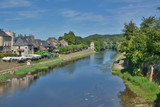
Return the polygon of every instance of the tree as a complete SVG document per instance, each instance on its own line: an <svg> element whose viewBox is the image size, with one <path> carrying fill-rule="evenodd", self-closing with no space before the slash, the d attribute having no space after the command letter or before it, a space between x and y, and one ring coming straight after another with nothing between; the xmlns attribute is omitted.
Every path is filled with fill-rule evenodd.
<svg viewBox="0 0 160 107"><path fill-rule="evenodd" d="M60 36L58 39L60 41L64 38Z"/></svg>
<svg viewBox="0 0 160 107"><path fill-rule="evenodd" d="M95 47L95 51L100 51L100 43L97 41L94 42Z"/></svg>
<svg viewBox="0 0 160 107"><path fill-rule="evenodd" d="M132 22L132 20L127 24L128 23L124 23L124 29L122 30L123 32L123 34L121 34L125 37L126 37L127 40L130 40L131 36L133 36L134 31L138 29L138 28L135 23Z"/></svg>
<svg viewBox="0 0 160 107"><path fill-rule="evenodd" d="M148 28L152 25L150 24L153 24L155 21L155 16L151 16L148 18L143 17L142 19L142 23L139 25L141 25L141 29Z"/></svg>
<svg viewBox="0 0 160 107"><path fill-rule="evenodd" d="M150 28L153 32L153 30L159 30L160 32L160 17L159 19L155 19L155 22L150 25Z"/></svg>
<svg viewBox="0 0 160 107"><path fill-rule="evenodd" d="M63 39L68 42L69 45L76 44L76 39L75 34L71 31L67 34L66 32L63 37L59 37L59 40L62 40Z"/></svg>
<svg viewBox="0 0 160 107"><path fill-rule="evenodd" d="M100 39L100 40L98 41L100 45L100 49L102 52L105 48L104 43L104 41Z"/></svg>

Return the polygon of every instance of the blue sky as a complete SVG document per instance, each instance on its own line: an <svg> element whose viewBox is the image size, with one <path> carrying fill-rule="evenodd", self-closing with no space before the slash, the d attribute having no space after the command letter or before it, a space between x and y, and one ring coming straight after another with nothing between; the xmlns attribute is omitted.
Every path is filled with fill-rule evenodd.
<svg viewBox="0 0 160 107"><path fill-rule="evenodd" d="M49 37L55 37L57 38L67 32L72 31L78 36L85 37L92 34L113 34L122 33L123 26L124 22L128 22L132 19L138 26L141 22L142 16L146 17L153 16L160 17L160 12L156 8L160 6L160 0L0 0L0 28L2 28L6 31L7 30L11 30L17 34L21 33L22 34L33 34L37 38L47 39Z"/></svg>

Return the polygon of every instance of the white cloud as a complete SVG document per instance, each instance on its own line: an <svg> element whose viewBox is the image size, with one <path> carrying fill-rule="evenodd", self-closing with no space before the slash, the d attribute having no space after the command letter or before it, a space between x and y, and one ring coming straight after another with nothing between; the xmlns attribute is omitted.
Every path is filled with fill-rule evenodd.
<svg viewBox="0 0 160 107"><path fill-rule="evenodd" d="M28 7L32 5L30 1L26 0L2 0L0 3L0 8L9 8L22 7Z"/></svg>
<svg viewBox="0 0 160 107"><path fill-rule="evenodd" d="M68 20L75 21L89 21L98 22L102 24L106 24L106 21L108 23L106 20L108 19L109 21L111 17L99 14L97 14L90 12L86 13L88 12L80 12L75 10L65 9L61 9L60 11L60 15L62 15L64 17L68 18Z"/></svg>
<svg viewBox="0 0 160 107"><path fill-rule="evenodd" d="M60 12L61 15L65 17L69 17L70 18L75 17L80 14L80 12L73 10L65 9L61 9Z"/></svg>
<svg viewBox="0 0 160 107"><path fill-rule="evenodd" d="M129 3L128 5L126 4L125 6L121 6L117 8L107 9L106 12L112 15L113 19L112 23L113 21L117 24L113 25L113 28L123 27L123 23L126 22L130 22L128 21L132 20L139 26L141 22L142 17L146 17L158 15L156 11L157 11L156 8L159 5L160 1L154 1L156 2L151 1L147 1L142 3L141 4L139 0L139 3ZM125 0L127 1L131 1L132 0ZM122 0L124 1L126 1L124 0Z"/></svg>
<svg viewBox="0 0 160 107"><path fill-rule="evenodd" d="M5 19L8 21L17 20L21 20L35 18L40 17L40 16L44 14L42 13L44 13L48 10L42 10L38 9L40 10L36 10L22 11L16 12L16 16L11 18Z"/></svg>

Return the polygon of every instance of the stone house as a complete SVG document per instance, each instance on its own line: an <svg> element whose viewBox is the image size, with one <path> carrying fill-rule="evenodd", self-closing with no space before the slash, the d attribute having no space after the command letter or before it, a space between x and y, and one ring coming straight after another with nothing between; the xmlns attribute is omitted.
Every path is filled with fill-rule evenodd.
<svg viewBox="0 0 160 107"><path fill-rule="evenodd" d="M34 48L37 48L37 50L45 51L46 50L53 51L55 48L53 45L44 40L39 39L35 39L34 42Z"/></svg>
<svg viewBox="0 0 160 107"><path fill-rule="evenodd" d="M60 41L58 41L55 37L51 37L49 38L45 41L48 41L46 42L52 45L57 49L59 45L61 45Z"/></svg>
<svg viewBox="0 0 160 107"><path fill-rule="evenodd" d="M90 47L90 49L94 50L95 49L94 42L91 42Z"/></svg>
<svg viewBox="0 0 160 107"><path fill-rule="evenodd" d="M68 46L68 42L63 39L63 40L60 41L60 43L64 46Z"/></svg>
<svg viewBox="0 0 160 107"><path fill-rule="evenodd" d="M11 49L13 53L13 45L15 42L15 33L10 31L5 31L5 33L11 37Z"/></svg>
<svg viewBox="0 0 160 107"><path fill-rule="evenodd" d="M0 53L8 53L12 52L11 47L12 43L11 40L12 42L12 37L8 35L8 34L3 31L3 29L0 29Z"/></svg>
<svg viewBox="0 0 160 107"><path fill-rule="evenodd" d="M18 38L16 42L14 43L13 47L14 51L13 49L14 53L15 53L20 56L25 56L29 54L34 54L33 44L29 42L24 38Z"/></svg>

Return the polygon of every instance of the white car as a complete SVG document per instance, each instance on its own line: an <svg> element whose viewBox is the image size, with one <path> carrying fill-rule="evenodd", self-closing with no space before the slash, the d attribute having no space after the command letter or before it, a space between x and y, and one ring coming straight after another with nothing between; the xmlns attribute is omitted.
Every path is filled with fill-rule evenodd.
<svg viewBox="0 0 160 107"><path fill-rule="evenodd" d="M38 58L39 60L41 57L41 55L32 54L28 54L26 57Z"/></svg>
<svg viewBox="0 0 160 107"><path fill-rule="evenodd" d="M3 57L2 60L6 62L7 62L11 61L12 57Z"/></svg>

